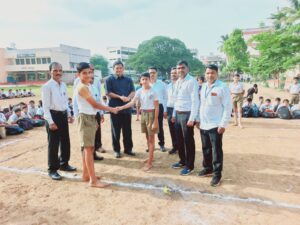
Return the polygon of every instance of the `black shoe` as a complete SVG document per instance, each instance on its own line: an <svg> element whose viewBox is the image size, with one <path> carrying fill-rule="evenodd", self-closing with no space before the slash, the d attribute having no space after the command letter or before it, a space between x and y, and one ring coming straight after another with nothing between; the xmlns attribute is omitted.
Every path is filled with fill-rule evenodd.
<svg viewBox="0 0 300 225"><path fill-rule="evenodd" d="M213 176L212 175L212 171L205 169L201 170L198 174L198 176L203 177Z"/></svg>
<svg viewBox="0 0 300 225"><path fill-rule="evenodd" d="M73 167L69 165L64 165L66 166L60 166L60 170L63 171L73 172L77 170L77 168L75 167Z"/></svg>
<svg viewBox="0 0 300 225"><path fill-rule="evenodd" d="M53 178L51 179L54 180L60 180L63 178L60 176L61 175L56 172L58 171L52 171L48 173L49 177Z"/></svg>
<svg viewBox="0 0 300 225"><path fill-rule="evenodd" d="M173 148L174 149L172 149L167 153L172 154L176 154L177 152L177 150Z"/></svg>
<svg viewBox="0 0 300 225"><path fill-rule="evenodd" d="M104 157L96 155L94 155L94 160L96 161L100 161L104 159Z"/></svg>
<svg viewBox="0 0 300 225"><path fill-rule="evenodd" d="M211 186L216 187L220 185L221 181L221 177L217 176L214 176L211 181L210 184Z"/></svg>
<svg viewBox="0 0 300 225"><path fill-rule="evenodd" d="M123 152L127 155L132 156L136 156L136 154L135 153L131 151L132 152Z"/></svg>
<svg viewBox="0 0 300 225"><path fill-rule="evenodd" d="M122 157L120 152L115 152L114 155L115 153L115 158L121 158Z"/></svg>
<svg viewBox="0 0 300 225"><path fill-rule="evenodd" d="M160 147L160 151L162 152L166 152L166 150L164 146L162 144Z"/></svg>

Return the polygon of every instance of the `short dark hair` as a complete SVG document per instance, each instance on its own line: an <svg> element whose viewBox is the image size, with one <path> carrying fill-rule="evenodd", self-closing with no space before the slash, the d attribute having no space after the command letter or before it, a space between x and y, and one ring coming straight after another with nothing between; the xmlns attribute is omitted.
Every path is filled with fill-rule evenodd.
<svg viewBox="0 0 300 225"><path fill-rule="evenodd" d="M158 71L157 67L153 66L152 66L148 68L148 70L152 69L156 71L157 72Z"/></svg>
<svg viewBox="0 0 300 225"><path fill-rule="evenodd" d="M239 73L235 73L234 76L239 77L240 77L240 74Z"/></svg>
<svg viewBox="0 0 300 225"><path fill-rule="evenodd" d="M172 72L172 70L176 70L176 67L172 67L171 70Z"/></svg>
<svg viewBox="0 0 300 225"><path fill-rule="evenodd" d="M285 102L289 103L289 100L288 99L284 99L283 102Z"/></svg>
<svg viewBox="0 0 300 225"><path fill-rule="evenodd" d="M21 109L19 108L15 108L14 111L16 113L21 111Z"/></svg>
<svg viewBox="0 0 300 225"><path fill-rule="evenodd" d="M63 66L59 63L57 62L54 62L50 63L49 67L49 71L51 71L53 67L53 66L60 65L61 67Z"/></svg>
<svg viewBox="0 0 300 225"><path fill-rule="evenodd" d="M264 99L264 97L263 96L259 96L259 99Z"/></svg>
<svg viewBox="0 0 300 225"><path fill-rule="evenodd" d="M77 67L77 72L79 73L83 71L85 69L90 69L90 67L89 63L84 62L80 62L77 66L76 69Z"/></svg>
<svg viewBox="0 0 300 225"><path fill-rule="evenodd" d="M144 77L150 78L150 73L149 72L145 72L140 75L141 78Z"/></svg>
<svg viewBox="0 0 300 225"><path fill-rule="evenodd" d="M30 100L29 103L35 103L35 101L34 100Z"/></svg>
<svg viewBox="0 0 300 225"><path fill-rule="evenodd" d="M252 98L247 98L247 102L252 102Z"/></svg>
<svg viewBox="0 0 300 225"><path fill-rule="evenodd" d="M214 64L210 64L206 66L206 69L210 69L216 71L218 74L218 66Z"/></svg>
<svg viewBox="0 0 300 225"><path fill-rule="evenodd" d="M276 96L275 101L281 101L281 98L277 97Z"/></svg>
<svg viewBox="0 0 300 225"><path fill-rule="evenodd" d="M198 75L197 80L201 80L203 83L205 80L204 76L199 76Z"/></svg>
<svg viewBox="0 0 300 225"><path fill-rule="evenodd" d="M258 87L257 84L255 84L252 86L257 88Z"/></svg>
<svg viewBox="0 0 300 225"><path fill-rule="evenodd" d="M299 77L293 77L294 80L299 80Z"/></svg>
<svg viewBox="0 0 300 225"><path fill-rule="evenodd" d="M124 66L124 65L122 61L118 60L113 63L113 68L118 65L122 65L123 68Z"/></svg>
<svg viewBox="0 0 300 225"><path fill-rule="evenodd" d="M264 101L268 102L271 102L271 99L267 99Z"/></svg>
<svg viewBox="0 0 300 225"><path fill-rule="evenodd" d="M179 66L177 65L182 65L183 64L187 67L189 67L187 61L183 60L179 60L176 65Z"/></svg>

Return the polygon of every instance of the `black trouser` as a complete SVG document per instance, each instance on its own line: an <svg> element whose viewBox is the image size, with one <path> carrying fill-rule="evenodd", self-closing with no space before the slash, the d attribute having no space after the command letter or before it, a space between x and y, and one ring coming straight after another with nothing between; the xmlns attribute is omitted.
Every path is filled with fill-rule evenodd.
<svg viewBox="0 0 300 225"><path fill-rule="evenodd" d="M194 127L188 127L187 124L188 121L190 116L190 112L182 113L178 113L177 111L176 116L176 133L178 144L178 150L180 161L181 164L185 165L186 168L190 169L194 169L195 153L195 148L194 131Z"/></svg>
<svg viewBox="0 0 300 225"><path fill-rule="evenodd" d="M203 165L204 169L208 171L212 171L215 177L216 176L221 177L222 168L223 164L223 158L222 141L222 137L223 135L218 133L217 130L219 128L214 128L209 130L205 130L201 129L200 132L202 144L203 158Z"/></svg>
<svg viewBox="0 0 300 225"><path fill-rule="evenodd" d="M95 149L96 150L102 147L101 134L101 116L99 112L97 112L96 116L96 120L98 125L98 129L96 131L95 137L95 141L94 145Z"/></svg>
<svg viewBox="0 0 300 225"><path fill-rule="evenodd" d="M159 129L158 138L159 142L157 143L161 146L164 146L165 144L164 136L163 123L164 116L163 115L164 113L164 109L162 104L159 104L159 113L158 117Z"/></svg>
<svg viewBox="0 0 300 225"><path fill-rule="evenodd" d="M172 123L171 118L172 120L173 109L175 108L167 107L168 119L168 124L171 137L172 143L172 145L173 149L178 150L178 147L176 133L176 123Z"/></svg>
<svg viewBox="0 0 300 225"><path fill-rule="evenodd" d="M131 114L129 113L123 113L115 114L111 113L111 124L112 140L113 148L115 152L120 152L120 139L121 129L122 131L123 138L124 152L131 152L133 147L132 137L131 122Z"/></svg>
<svg viewBox="0 0 300 225"><path fill-rule="evenodd" d="M70 159L70 146L69 131L67 111L63 112L56 111L50 110L52 118L58 129L53 131L49 129L49 125L47 121L46 124L46 128L48 135L48 170L51 171L57 171L60 167L61 166L67 166ZM60 160L58 157L58 152L60 146Z"/></svg>

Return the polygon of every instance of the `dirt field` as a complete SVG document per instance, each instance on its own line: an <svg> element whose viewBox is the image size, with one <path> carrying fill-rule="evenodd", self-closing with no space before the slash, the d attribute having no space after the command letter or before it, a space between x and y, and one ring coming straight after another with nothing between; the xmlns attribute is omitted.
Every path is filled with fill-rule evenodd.
<svg viewBox="0 0 300 225"><path fill-rule="evenodd" d="M47 175L47 145L45 128L37 128L22 135L0 140L0 224L36 225L57 224L73 224L117 225L121 224L190 225L228 224L295 225L300 224L300 120L260 119L244 119L244 130L229 125L224 137L224 168L222 185L216 188L209 187L210 178L199 178L196 173L201 169L202 152L199 131L195 129L196 148L197 146L195 174L185 177L180 176L178 170L171 169L170 165L178 160L177 156L173 156L156 151L153 172L145 173L141 171L142 161L146 156L146 150L145 138L140 132L140 126L133 115L133 133L134 149L137 153L137 157L124 157L120 159L114 159L112 152L109 117L107 114L102 128L103 134L102 140L108 152L103 154L105 161L95 163L97 173L102 176L113 185L106 189L87 188L87 184L80 181L81 169L81 156L76 128L74 124L70 126L72 154L70 164L78 168L78 173L60 173L66 177L61 181L51 181ZM260 88L260 95L267 97L287 97L286 92L280 92L270 89ZM166 146L171 148L167 125L165 121L166 141ZM0 101L2 106L18 100ZM171 192L166 194L162 191L165 186L170 188Z"/></svg>

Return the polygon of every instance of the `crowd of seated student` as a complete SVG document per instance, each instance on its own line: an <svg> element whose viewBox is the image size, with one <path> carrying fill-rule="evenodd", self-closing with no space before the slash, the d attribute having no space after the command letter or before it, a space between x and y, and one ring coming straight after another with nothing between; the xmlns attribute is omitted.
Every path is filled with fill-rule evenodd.
<svg viewBox="0 0 300 225"><path fill-rule="evenodd" d="M29 130L35 127L44 126L45 122L43 117L44 115L42 107L42 102L40 99L38 107L35 106L35 101L31 100L28 105L21 101L19 104L12 106L11 105L7 108L3 109L3 111L0 107L0 138L4 138L8 135L14 135L23 133L25 130Z"/></svg>
<svg viewBox="0 0 300 225"><path fill-rule="evenodd" d="M6 99L17 98L30 97L35 96L33 92L32 93L32 89L29 89L28 91L25 89L21 90L23 89L15 89L17 90L9 89L7 92L3 89L1 89L0 92L0 99Z"/></svg>
<svg viewBox="0 0 300 225"><path fill-rule="evenodd" d="M264 96L260 96L259 101L257 105L256 104L252 102L252 98L247 98L247 99L244 103L242 108L243 110L243 117L258 117L271 118L292 119L300 119L300 104L297 104L291 105L289 99L284 99L281 103L281 99L279 97L275 98L274 104L273 105L270 98L264 100Z"/></svg>

